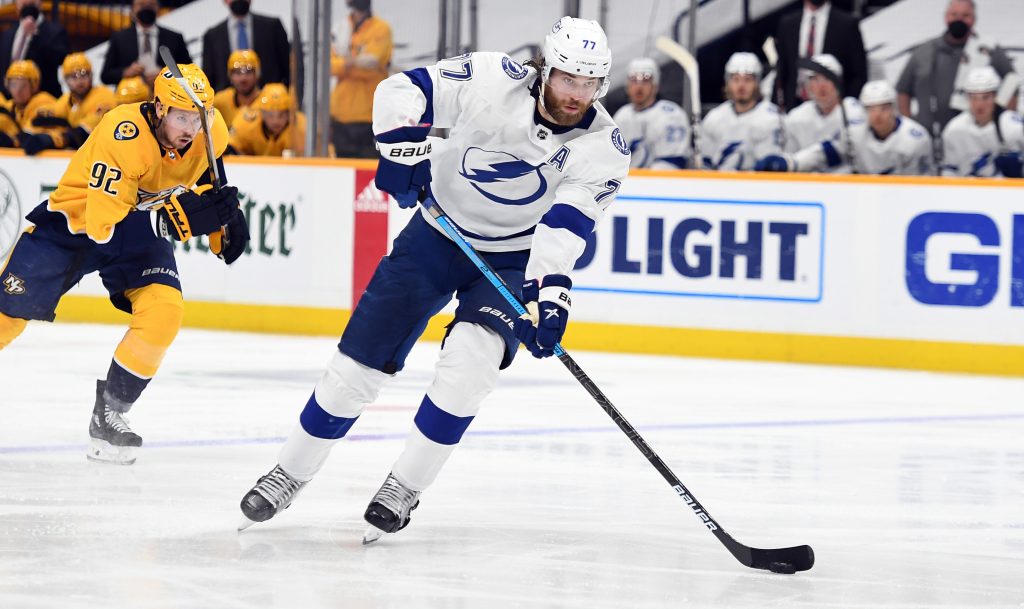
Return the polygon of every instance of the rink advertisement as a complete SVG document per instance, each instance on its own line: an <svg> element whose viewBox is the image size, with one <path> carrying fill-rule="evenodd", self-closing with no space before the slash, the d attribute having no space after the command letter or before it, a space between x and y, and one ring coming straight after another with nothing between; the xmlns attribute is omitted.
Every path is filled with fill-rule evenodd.
<svg viewBox="0 0 1024 609"><path fill-rule="evenodd" d="M577 265L574 318L614 325L631 316L642 329L631 333L594 330L570 337L582 346L596 347L597 340L614 350L860 364L1024 374L1024 188L1012 182L864 177L691 174L685 178L665 172L636 172L622 189Z"/></svg>
<svg viewBox="0 0 1024 609"><path fill-rule="evenodd" d="M571 348L684 355L887 366L1024 375L1024 188L1015 182L954 179L648 172L638 171L627 180L576 264L572 318L565 343ZM253 238L247 253L230 268L211 255L203 238L178 245L178 265L188 305L186 323L193 326L334 335L340 332L379 260L413 211L399 209L373 186L373 162L229 159L228 180L238 186ZM56 186L68 157L50 153L34 160L4 152L0 250L16 239L18 218ZM99 279L92 275L74 289L58 311L59 319L120 322L125 318L110 307ZM427 338L442 337L443 314L428 327Z"/></svg>
<svg viewBox="0 0 1024 609"><path fill-rule="evenodd" d="M591 237L582 257L576 263L575 290L672 297L733 298L817 303L823 294L824 230L825 209L822 203L810 201L767 201L756 198L731 200L660 195L654 196L621 195L605 220Z"/></svg>

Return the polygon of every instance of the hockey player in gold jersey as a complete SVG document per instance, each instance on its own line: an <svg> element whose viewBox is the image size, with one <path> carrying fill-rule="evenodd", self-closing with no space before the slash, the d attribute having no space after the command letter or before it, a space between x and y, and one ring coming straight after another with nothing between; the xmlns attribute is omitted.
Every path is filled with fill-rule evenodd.
<svg viewBox="0 0 1024 609"><path fill-rule="evenodd" d="M232 52L228 59L227 69L232 86L217 92L214 98L214 105L222 114L227 125L232 125L235 117L242 110L254 107L254 103L258 100L260 93L258 82L260 74L260 63L258 55L252 50L246 49Z"/></svg>
<svg viewBox="0 0 1024 609"><path fill-rule="evenodd" d="M64 78L69 90L53 104L41 108L31 125L38 133L25 135L20 143L26 154L33 155L45 149L79 148L107 111L114 107L114 92L104 86L93 86L92 65L83 53L68 54L62 64Z"/></svg>
<svg viewBox="0 0 1024 609"><path fill-rule="evenodd" d="M306 119L303 113L295 111L293 100L284 84L272 83L264 86L254 108L246 110L237 116L232 124L229 151L244 155L267 156L288 156L303 155L306 129Z"/></svg>
<svg viewBox="0 0 1024 609"><path fill-rule="evenodd" d="M19 60L11 63L5 75L5 84L12 97L0 106L0 147L19 147L24 132L32 130L31 123L41 108L56 102L55 98L47 92L40 90L40 72L35 63L28 60Z"/></svg>
<svg viewBox="0 0 1024 609"><path fill-rule="evenodd" d="M115 307L131 314L130 328L116 349L105 379L97 382L88 456L94 460L128 464L135 461L134 451L143 441L128 426L124 416L153 377L181 325L184 305L171 240L186 240L193 236L219 234L223 239L211 239L211 249L230 265L245 251L249 236L245 215L239 207L236 187L211 188L204 138L210 136L218 158L227 146L227 127L212 105L213 92L202 69L187 63L180 70L208 114L211 134L201 132L201 116L186 92L165 68L156 79L152 102L120 105L106 114L71 160L55 191L26 217L36 225L21 235L0 275L0 350L12 342L31 320L53 321L60 297L86 274L98 271Z"/></svg>

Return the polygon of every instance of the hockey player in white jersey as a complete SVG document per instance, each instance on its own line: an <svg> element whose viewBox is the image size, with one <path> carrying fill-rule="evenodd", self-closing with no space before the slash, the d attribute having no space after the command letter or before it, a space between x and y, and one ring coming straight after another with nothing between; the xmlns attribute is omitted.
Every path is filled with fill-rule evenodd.
<svg viewBox="0 0 1024 609"><path fill-rule="evenodd" d="M519 299L538 311L538 319L520 318L424 210L414 215L380 263L350 319L339 344L273 466L242 499L243 526L271 518L287 506L324 463L333 445L348 432L367 404L375 400L382 386L403 368L406 356L429 320L456 295L459 303L442 346L434 379L421 402L404 449L363 516L371 524L364 543L405 528L422 492L433 482L497 380L499 371L510 365L521 341L536 358L550 356L565 331L571 304L569 272L584 249L585 240L613 199L629 167L630 151L612 119L597 100L607 92L611 57L605 34L597 22L566 17L559 20L544 39L543 58L523 67L502 53L470 53L389 77L378 86L374 96L373 128L381 155L376 176L376 187L391 194L403 208L432 197L509 286L522 286ZM447 141L427 136L432 126L451 130Z"/></svg>
<svg viewBox="0 0 1024 609"><path fill-rule="evenodd" d="M812 69L807 81L812 98L802 103L787 114L784 120L786 151L792 153L826 140L838 141L851 125L863 124L865 120L864 109L856 98L844 96L840 105L841 93L839 89L843 72L842 66L835 57L829 54L819 54L808 60Z"/></svg>
<svg viewBox="0 0 1024 609"><path fill-rule="evenodd" d="M752 53L741 52L732 54L725 67L727 101L710 111L703 120L701 145L706 167L722 170L752 170L757 160L769 155L781 153L784 137L780 112L776 105L760 96L759 83L762 72L760 60Z"/></svg>
<svg viewBox="0 0 1024 609"><path fill-rule="evenodd" d="M969 109L952 119L943 130L943 164L941 170L942 176L972 176L987 177L1000 176L1022 178L1022 151L1024 147L1024 124L1019 113L996 106L996 98L1001 82L1000 75L990 66L971 69L964 84L968 97Z"/></svg>
<svg viewBox="0 0 1024 609"><path fill-rule="evenodd" d="M863 88L860 95L860 104L866 108L867 120L865 124L851 126L848 143L845 134L838 141L829 139L802 149L794 154L773 155L765 158L758 165L758 169L764 171L802 171L809 172L840 168L845 165L855 173L882 175L934 175L931 138L921 125L909 118L898 116L896 109L896 92L887 81L869 81Z"/></svg>
<svg viewBox="0 0 1024 609"><path fill-rule="evenodd" d="M676 169L685 168L691 155L690 135L687 115L679 105L671 101L657 98L660 79L660 69L654 60L649 58L636 58L628 65L626 90L630 101L615 113L614 119L631 151L631 168Z"/></svg>

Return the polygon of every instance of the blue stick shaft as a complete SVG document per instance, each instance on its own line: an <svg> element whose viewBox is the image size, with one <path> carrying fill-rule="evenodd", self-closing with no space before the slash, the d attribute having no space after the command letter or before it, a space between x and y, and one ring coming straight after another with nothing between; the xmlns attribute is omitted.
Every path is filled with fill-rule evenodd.
<svg viewBox="0 0 1024 609"><path fill-rule="evenodd" d="M479 270L484 276L498 291L513 308L518 315L528 314L527 310L503 280L493 269L465 239L443 211L439 207L433 199L428 197L422 204L431 216ZM554 356L561 357L565 352L560 344L556 344L554 348Z"/></svg>

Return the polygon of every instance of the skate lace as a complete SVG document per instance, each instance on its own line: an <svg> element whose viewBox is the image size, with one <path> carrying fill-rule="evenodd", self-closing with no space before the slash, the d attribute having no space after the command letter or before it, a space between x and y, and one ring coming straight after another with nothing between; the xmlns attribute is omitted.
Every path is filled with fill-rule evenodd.
<svg viewBox="0 0 1024 609"><path fill-rule="evenodd" d="M406 488L390 474L375 497L374 500L386 507L397 515L404 516L408 511L419 495L419 492Z"/></svg>
<svg viewBox="0 0 1024 609"><path fill-rule="evenodd" d="M119 433L133 433L128 424L128 421L122 413L106 408L104 415L104 419L107 426Z"/></svg>
<svg viewBox="0 0 1024 609"><path fill-rule="evenodd" d="M291 478L278 466L261 478L255 489L277 508L287 501L303 484Z"/></svg>

